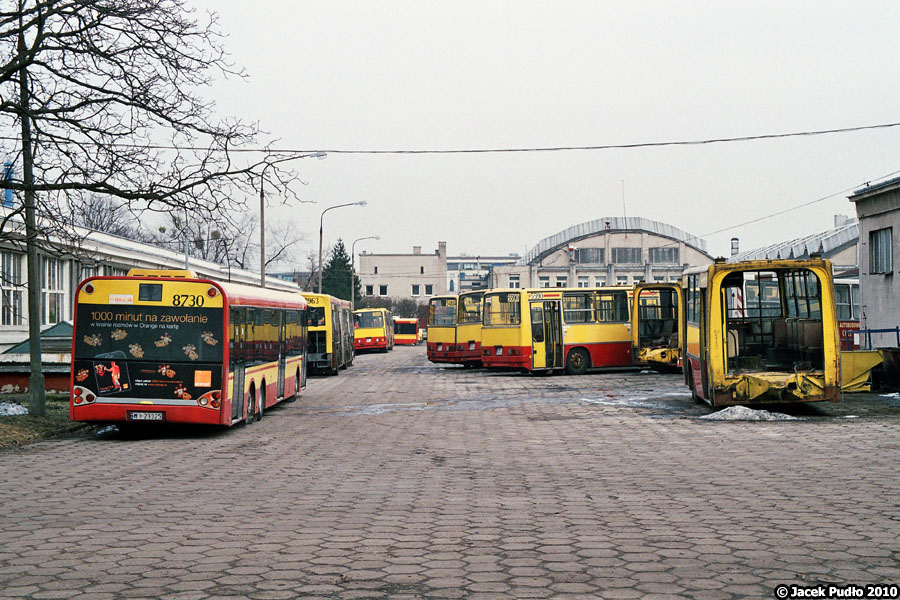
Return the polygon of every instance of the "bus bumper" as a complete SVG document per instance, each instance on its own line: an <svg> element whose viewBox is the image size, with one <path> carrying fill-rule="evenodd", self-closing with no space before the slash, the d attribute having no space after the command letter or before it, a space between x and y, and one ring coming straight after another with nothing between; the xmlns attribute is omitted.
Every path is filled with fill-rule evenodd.
<svg viewBox="0 0 900 600"><path fill-rule="evenodd" d="M368 338L358 338L354 339L354 348L358 351L362 350L387 349L387 339L383 337L375 337L371 338L367 337Z"/></svg>
<svg viewBox="0 0 900 600"><path fill-rule="evenodd" d="M519 368L530 369L532 364L531 357L531 347L514 347L494 346L494 347L482 347L481 363L486 367L493 368Z"/></svg>
<svg viewBox="0 0 900 600"><path fill-rule="evenodd" d="M230 424L230 420L223 424L221 408L217 409L206 408L198 406L178 406L155 404L113 404L96 403L88 405L73 406L70 412L71 421L84 422L103 422L112 423L123 422L146 423L193 423L213 425ZM130 418L133 413L159 413L163 414L162 420L138 420Z"/></svg>
<svg viewBox="0 0 900 600"><path fill-rule="evenodd" d="M715 389L713 406L725 406L743 404L771 404L797 402L815 402L819 401L840 402L841 396L840 385L826 385L822 374L761 372L729 377L727 385Z"/></svg>

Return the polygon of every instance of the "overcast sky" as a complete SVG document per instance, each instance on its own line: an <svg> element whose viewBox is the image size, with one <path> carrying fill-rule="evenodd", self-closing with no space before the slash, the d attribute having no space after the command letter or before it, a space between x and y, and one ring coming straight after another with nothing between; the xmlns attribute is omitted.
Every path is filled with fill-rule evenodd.
<svg viewBox="0 0 900 600"><path fill-rule="evenodd" d="M818 130L900 122L900 35L900 2L724 2L476 1L430 2L186 0L199 8L217 11L232 61L246 69L249 80L224 82L209 93L221 113L259 122L283 148L407 150L586 146L703 139ZM410 252L414 244L429 252L446 240L450 254L521 254L542 239L575 224L606 216L641 216L670 224L705 238L713 255L727 254L731 236L740 237L742 251L829 229L835 214L855 214L846 190L900 170L900 127L832 135L682 147L463 155L330 155L324 160L305 159L297 164L306 185L299 192L310 203L271 213L292 214L310 249L317 248L319 213L333 204L366 200L369 206L336 209L325 216L325 244L379 234L382 240L359 242L357 251ZM833 194L837 196L804 209L721 233L713 232Z"/></svg>

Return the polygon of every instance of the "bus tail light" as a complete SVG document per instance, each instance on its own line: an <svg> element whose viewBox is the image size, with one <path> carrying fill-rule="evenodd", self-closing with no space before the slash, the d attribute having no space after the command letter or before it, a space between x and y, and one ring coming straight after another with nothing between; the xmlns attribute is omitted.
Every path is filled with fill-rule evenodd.
<svg viewBox="0 0 900 600"><path fill-rule="evenodd" d="M218 294L218 290L215 286L210 286L207 291L207 295L210 297L216 297Z"/></svg>
<svg viewBox="0 0 900 600"><path fill-rule="evenodd" d="M87 294L92 294L94 291L94 286L90 283L88 283L88 284L84 286L83 291Z"/></svg>

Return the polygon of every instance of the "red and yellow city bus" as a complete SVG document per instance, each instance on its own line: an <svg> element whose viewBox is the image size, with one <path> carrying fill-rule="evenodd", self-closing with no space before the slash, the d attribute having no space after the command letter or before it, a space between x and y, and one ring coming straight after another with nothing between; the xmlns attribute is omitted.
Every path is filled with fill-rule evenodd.
<svg viewBox="0 0 900 600"><path fill-rule="evenodd" d="M347 368L352 362L352 341L347 349L349 324L347 317L350 312L350 302L329 295L303 292L303 296L308 301L308 364L311 371L333 375L338 375L341 369Z"/></svg>
<svg viewBox="0 0 900 600"><path fill-rule="evenodd" d="M632 335L633 359L636 364L666 369L680 367L681 351L680 321L681 287L679 283L639 283L635 285L632 304Z"/></svg>
<svg viewBox="0 0 900 600"><path fill-rule="evenodd" d="M414 318L394 317L394 336L395 344L400 345L414 345L419 343L419 334L418 319Z"/></svg>
<svg viewBox="0 0 900 600"><path fill-rule="evenodd" d="M429 309L427 327L427 343L426 348L427 358L433 363L456 363L455 355L457 312L457 295L442 295L432 297L429 302Z"/></svg>
<svg viewBox="0 0 900 600"><path fill-rule="evenodd" d="M392 315L389 310L382 308L366 308L353 311L354 329L354 338L355 352L363 351L378 350L385 352L392 350L394 345L394 332Z"/></svg>
<svg viewBox="0 0 900 600"><path fill-rule="evenodd" d="M460 292L457 301L457 315L455 339L455 349L451 352L453 361L469 366L482 366L482 340L483 316L482 312L484 291Z"/></svg>
<svg viewBox="0 0 900 600"><path fill-rule="evenodd" d="M632 366L631 320L629 310L629 287L568 289L558 288L495 290L485 292L483 303L482 360L485 367L512 367L533 371L565 369L568 374L582 374L589 368Z"/></svg>
<svg viewBox="0 0 900 600"><path fill-rule="evenodd" d="M689 269L683 274L683 369L685 381L694 397L715 406L824 401L839 402L841 397L841 365L831 261L811 257L807 259L763 260L728 263L721 258L711 265Z"/></svg>
<svg viewBox="0 0 900 600"><path fill-rule="evenodd" d="M89 278L82 282L75 293L70 410L71 421L192 423L228 426L261 418L265 410L284 400L293 400L306 385L306 300L300 294L197 278L193 271L132 269L127 276Z"/></svg>

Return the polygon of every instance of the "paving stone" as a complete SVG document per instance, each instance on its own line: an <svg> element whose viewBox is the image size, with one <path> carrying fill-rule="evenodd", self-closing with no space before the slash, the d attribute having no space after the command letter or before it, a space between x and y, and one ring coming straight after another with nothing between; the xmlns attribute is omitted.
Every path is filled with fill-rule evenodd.
<svg viewBox="0 0 900 600"><path fill-rule="evenodd" d="M776 583L825 581L896 582L900 577L893 498L900 497L898 430L900 403L874 395L846 396L842 404L786 408L805 420L787 423L703 422L696 419L712 411L686 396L681 375L641 375L636 372L599 373L576 377L537 377L431 365L420 348L398 348L386 355L362 355L338 377L312 378L298 402L275 407L260 422L219 432L163 432L136 439L97 438L88 432L0 451L0 505L17 517L0 528L0 596L12 598L76 598L80 600L163 597L175 600L331 598L697 598L772 597Z"/></svg>

